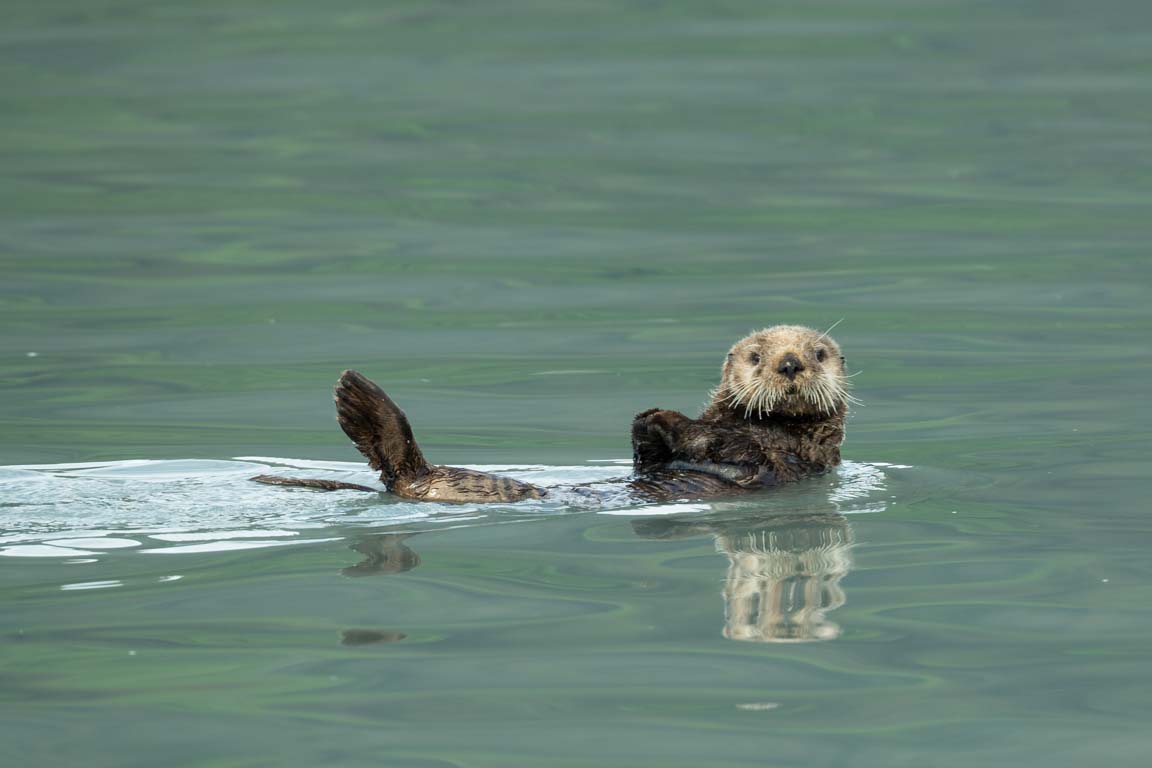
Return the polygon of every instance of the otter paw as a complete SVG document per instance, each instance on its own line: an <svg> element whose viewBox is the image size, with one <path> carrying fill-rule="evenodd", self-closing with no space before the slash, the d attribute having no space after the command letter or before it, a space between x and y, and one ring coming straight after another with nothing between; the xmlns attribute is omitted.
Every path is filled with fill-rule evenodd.
<svg viewBox="0 0 1152 768"><path fill-rule="evenodd" d="M641 412L635 415L634 421L641 420L645 419L653 414L661 412L664 409L656 408L652 408Z"/></svg>

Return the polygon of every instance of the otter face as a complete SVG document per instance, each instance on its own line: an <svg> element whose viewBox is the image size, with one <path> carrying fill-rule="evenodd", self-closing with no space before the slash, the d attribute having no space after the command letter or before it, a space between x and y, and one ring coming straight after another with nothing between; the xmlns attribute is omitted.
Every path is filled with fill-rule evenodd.
<svg viewBox="0 0 1152 768"><path fill-rule="evenodd" d="M853 399L848 393L848 382L845 372L844 359L836 342L826 335L806 327L781 325L758 331L737 342L731 349L723 366L721 386L715 392L714 402L722 402L734 409L743 409L745 417L770 415L805 416L828 415L839 411Z"/></svg>

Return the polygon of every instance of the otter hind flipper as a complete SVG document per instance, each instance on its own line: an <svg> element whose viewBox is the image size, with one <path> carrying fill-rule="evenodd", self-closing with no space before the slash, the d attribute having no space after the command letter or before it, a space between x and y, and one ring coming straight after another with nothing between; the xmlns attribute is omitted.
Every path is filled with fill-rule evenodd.
<svg viewBox="0 0 1152 768"><path fill-rule="evenodd" d="M338 423L373 467L381 473L381 479L391 492L404 498L453 502L503 502L544 498L546 490L521 481L464 468L430 465L421 452L405 414L379 386L356 371L348 370L343 373L335 389Z"/></svg>
<svg viewBox="0 0 1152 768"><path fill-rule="evenodd" d="M379 386L354 370L345 370L339 379L334 396L339 424L345 433L368 460L371 467L381 473L381 480L391 487L398 478L411 478L427 472L428 464L415 440L411 427L404 413Z"/></svg>

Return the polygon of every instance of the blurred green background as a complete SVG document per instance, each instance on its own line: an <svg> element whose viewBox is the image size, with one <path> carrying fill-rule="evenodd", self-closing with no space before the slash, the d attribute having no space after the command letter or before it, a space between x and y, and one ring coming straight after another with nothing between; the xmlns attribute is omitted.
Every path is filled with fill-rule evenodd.
<svg viewBox="0 0 1152 768"><path fill-rule="evenodd" d="M0 54L0 463L250 454L356 458L334 426L328 390L342 368L359 368L395 394L437 459L575 460L628 453L626 424L634 411L656 405L694 410L703 400L729 343L752 328L784 321L838 329L865 403L850 437L862 456L900 458L907 431L930 425L923 440L988 416L997 435L1007 427L997 405L1025 388L1056 402L1103 409L1102 397L1128 394L1121 370L1147 369L1148 206L1152 199L1152 66L1145 3L790 2L334 2L202 2L191 5L94 1L8 4ZM1130 420L1095 413L1092 423L1127 429Z"/></svg>

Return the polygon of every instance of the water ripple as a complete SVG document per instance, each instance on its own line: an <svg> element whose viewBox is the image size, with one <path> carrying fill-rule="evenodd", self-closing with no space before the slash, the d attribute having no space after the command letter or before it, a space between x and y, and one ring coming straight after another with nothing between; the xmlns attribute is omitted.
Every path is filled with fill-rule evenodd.
<svg viewBox="0 0 1152 768"><path fill-rule="evenodd" d="M374 495L356 491L322 492L269 486L248 482L252 474L273 473L336 479L379 487L374 472L359 463L261 457L238 457L231 460L140 460L0 467L0 557L90 558L114 551L176 554L301 545L343 538L337 529L383 527L411 530L512 522L550 515L594 511L602 514L677 515L709 512L741 505L743 497L721 501L638 504L623 494L592 507L586 496L563 493L562 486L590 483L608 489L627 472L625 460L599 460L584 466L486 465L474 467L557 489L549 500L500 505L444 504L403 500L385 493ZM792 509L831 508L844 513L874 512L885 508L885 472L896 467L848 461L833 475L770 492L769 497ZM755 503L764 504L763 493Z"/></svg>

